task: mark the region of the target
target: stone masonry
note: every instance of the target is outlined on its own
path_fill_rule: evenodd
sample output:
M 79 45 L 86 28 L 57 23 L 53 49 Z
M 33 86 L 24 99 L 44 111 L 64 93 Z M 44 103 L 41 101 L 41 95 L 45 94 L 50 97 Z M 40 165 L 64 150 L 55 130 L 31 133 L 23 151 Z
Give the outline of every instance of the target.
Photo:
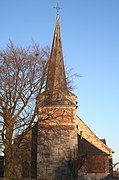
M 50 114 L 50 120 L 49 118 L 44 120 L 40 117 L 39 126 L 40 127 L 38 131 L 38 150 L 37 158 L 38 178 L 41 179 L 57 180 L 68 179 L 70 180 L 72 177 L 72 172 L 71 172 L 69 167 L 68 166 L 68 162 L 72 159 L 76 158 L 77 154 L 77 138 L 76 127 L 74 122 L 75 116 L 75 108 L 64 107 L 53 107 L 47 108 L 46 107 L 41 110 L 38 111 L 42 111 L 42 116 L 44 112 L 44 116 L 46 119 L 46 114 Z M 41 114 L 41 112 L 38 113 Z

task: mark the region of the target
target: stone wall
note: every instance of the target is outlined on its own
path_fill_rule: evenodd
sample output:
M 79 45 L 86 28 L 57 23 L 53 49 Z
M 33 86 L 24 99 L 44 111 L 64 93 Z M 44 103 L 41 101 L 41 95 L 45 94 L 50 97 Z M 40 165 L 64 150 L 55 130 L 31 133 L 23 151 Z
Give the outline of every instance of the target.
M 33 130 L 29 131 L 25 137 L 23 139 L 20 146 L 15 155 L 16 158 L 15 163 L 15 177 L 21 178 L 22 177 L 27 177 L 25 178 L 31 177 L 31 149 L 32 135 L 32 131 Z
M 75 114 L 75 108 L 53 108 L 49 107 L 51 108 L 46 108 L 40 109 L 40 115 L 39 119 L 40 119 L 38 127 L 38 144 L 37 153 L 37 169 L 38 173 L 37 174 L 37 178 L 41 180 L 45 179 L 52 180 L 71 180 L 72 178 L 72 173 L 68 164 L 71 159 L 76 158 L 77 154 L 77 137 L 76 126 L 74 122 Z
M 105 178 L 105 173 L 88 173 L 84 176 L 84 180 L 103 180 L 104 176 Z

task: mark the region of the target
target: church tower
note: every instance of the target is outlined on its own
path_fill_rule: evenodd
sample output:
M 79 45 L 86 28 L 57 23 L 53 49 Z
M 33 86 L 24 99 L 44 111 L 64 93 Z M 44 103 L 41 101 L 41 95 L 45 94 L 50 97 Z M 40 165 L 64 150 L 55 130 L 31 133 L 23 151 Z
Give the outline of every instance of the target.
M 37 162 L 37 179 L 60 180 L 65 179 L 71 180 L 72 174 L 69 164 L 70 160 L 76 158 L 77 154 L 77 135 L 75 122 L 76 118 L 76 96 L 69 91 L 67 85 L 65 72 L 63 55 L 60 28 L 60 21 L 58 15 L 56 19 L 56 24 L 55 28 L 50 57 L 48 65 L 48 72 L 45 91 L 39 95 L 38 102 L 38 115 L 39 119 L 38 124 L 38 129 Z

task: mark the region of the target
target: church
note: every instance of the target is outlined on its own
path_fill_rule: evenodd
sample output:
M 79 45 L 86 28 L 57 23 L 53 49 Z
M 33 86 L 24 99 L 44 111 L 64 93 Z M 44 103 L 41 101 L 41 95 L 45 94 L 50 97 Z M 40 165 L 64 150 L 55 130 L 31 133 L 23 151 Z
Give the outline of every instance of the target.
M 77 116 L 76 112 L 77 106 L 76 95 L 69 91 L 67 86 L 64 63 L 62 45 L 61 35 L 60 30 L 60 20 L 58 15 L 56 18 L 56 23 L 49 62 L 48 71 L 45 90 L 39 95 L 37 100 L 38 118 L 38 122 L 29 133 L 23 141 L 24 146 L 20 148 L 16 155 L 17 169 L 17 176 L 20 178 L 30 178 L 40 180 L 62 180 L 95 179 L 99 180 L 103 178 L 109 174 L 111 169 L 112 161 L 112 150 L 106 145 L 106 141 L 97 137 L 85 123 Z

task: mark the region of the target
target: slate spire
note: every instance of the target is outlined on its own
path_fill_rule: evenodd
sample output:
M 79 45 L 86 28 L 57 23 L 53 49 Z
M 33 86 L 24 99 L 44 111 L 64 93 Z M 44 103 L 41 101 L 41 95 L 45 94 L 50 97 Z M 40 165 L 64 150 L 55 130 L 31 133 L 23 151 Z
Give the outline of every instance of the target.
M 67 88 L 66 78 L 65 73 L 64 62 L 62 48 L 61 36 L 60 29 L 60 25 L 59 16 L 57 16 L 56 20 L 56 24 L 54 34 L 52 45 L 52 47 L 50 56 L 48 70 L 48 74 L 47 78 L 46 87 L 45 91 L 49 92 L 49 93 L 51 96 L 55 94 L 56 95 L 57 95 L 61 92 L 62 93 L 66 93 L 68 91 Z
M 65 72 L 63 55 L 61 38 L 60 27 L 60 23 L 59 16 L 57 13 L 56 24 L 53 39 L 52 45 L 51 52 L 48 64 L 48 72 L 46 82 L 46 86 L 45 91 L 38 96 L 38 101 L 37 101 L 40 106 L 48 106 L 55 105 L 72 106 L 76 106 L 76 96 L 68 90 L 67 85 Z

